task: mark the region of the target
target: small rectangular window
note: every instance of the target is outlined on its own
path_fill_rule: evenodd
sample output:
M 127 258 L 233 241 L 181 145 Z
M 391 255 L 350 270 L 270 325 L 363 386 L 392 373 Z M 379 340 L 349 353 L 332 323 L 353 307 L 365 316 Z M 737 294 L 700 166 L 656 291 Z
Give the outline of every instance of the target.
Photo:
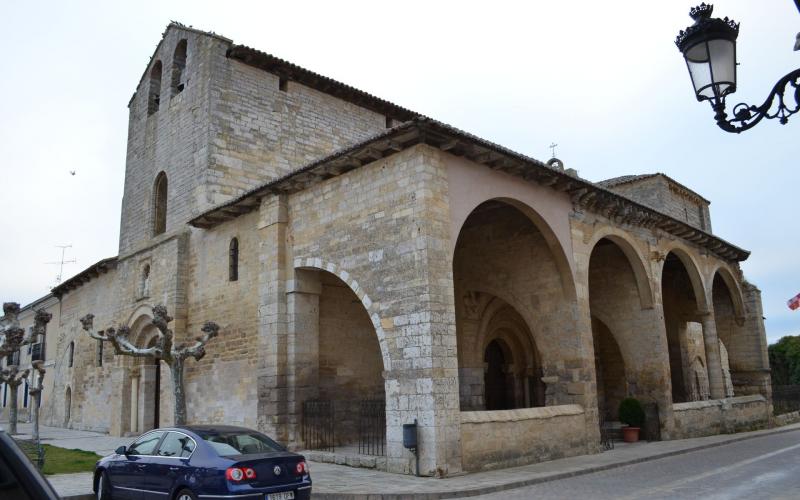
M 104 343 L 102 340 L 98 340 L 97 343 L 97 366 L 102 368 L 103 364 L 103 349 Z
M 279 80 L 279 90 L 284 92 L 288 91 L 288 81 L 285 77 L 280 77 Z

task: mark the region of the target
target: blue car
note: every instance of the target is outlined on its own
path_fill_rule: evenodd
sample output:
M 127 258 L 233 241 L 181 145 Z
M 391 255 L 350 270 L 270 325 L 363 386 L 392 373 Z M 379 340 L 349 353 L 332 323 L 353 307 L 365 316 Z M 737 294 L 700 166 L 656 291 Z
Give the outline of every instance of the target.
M 98 500 L 157 500 L 201 500 L 205 499 L 268 500 L 304 500 L 310 498 L 312 485 L 307 463 L 302 455 L 287 452 L 285 448 L 263 434 L 246 428 L 228 426 L 198 425 L 158 429 L 145 433 L 128 447 L 120 447 L 112 454 L 97 462 L 94 475 L 94 490 Z

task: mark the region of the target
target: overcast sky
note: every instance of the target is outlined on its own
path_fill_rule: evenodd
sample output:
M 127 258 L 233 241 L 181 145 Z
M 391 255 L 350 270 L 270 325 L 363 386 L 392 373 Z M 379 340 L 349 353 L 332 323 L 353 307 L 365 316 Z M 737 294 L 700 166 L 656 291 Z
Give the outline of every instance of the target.
M 139 1 L 133 2 L 5 2 L 0 9 L 0 38 L 3 60 L 0 82 L 0 210 L 0 299 L 27 303 L 45 294 L 55 282 L 60 245 L 70 244 L 65 279 L 103 258 L 116 255 L 126 150 L 127 104 L 166 25 L 173 19 L 270 53 L 541 160 L 550 158 L 549 143 L 558 142 L 557 156 L 584 177 L 595 181 L 624 174 L 663 172 L 711 200 L 713 233 L 754 253 L 742 266 L 747 278 L 762 289 L 769 341 L 800 332 L 800 311 L 792 314 L 785 302 L 800 290 L 798 210 L 800 115 L 784 127 L 772 119 L 739 136 L 717 129 L 709 105 L 695 102 L 685 65 L 673 42 L 678 30 L 689 26 L 691 1 L 590 1 L 470 2 L 464 1 L 336 2 Z M 715 1 L 715 15 L 741 21 L 739 41 L 739 91 L 730 100 L 760 104 L 779 78 L 800 65 L 800 52 L 791 51 L 800 19 L 792 0 Z

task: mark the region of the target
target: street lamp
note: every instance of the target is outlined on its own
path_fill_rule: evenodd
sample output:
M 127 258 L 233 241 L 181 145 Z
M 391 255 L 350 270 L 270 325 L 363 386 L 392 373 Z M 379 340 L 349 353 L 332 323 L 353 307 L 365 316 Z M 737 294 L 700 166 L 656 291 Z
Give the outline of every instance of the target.
M 753 127 L 764 118 L 778 118 L 782 124 L 786 124 L 790 116 L 800 111 L 800 67 L 779 80 L 763 104 L 758 106 L 741 103 L 733 107 L 733 118 L 729 119 L 725 111 L 726 97 L 736 91 L 736 41 L 739 30 L 739 24 L 727 18 L 711 18 L 714 6 L 703 3 L 689 11 L 695 24 L 680 32 L 676 39 L 676 44 L 685 58 L 696 96 L 698 101 L 709 101 L 714 112 L 718 126 L 728 132 L 740 133 Z M 800 51 L 800 33 L 794 49 Z M 794 1 L 800 10 L 800 0 Z M 790 105 L 792 97 L 795 103 Z

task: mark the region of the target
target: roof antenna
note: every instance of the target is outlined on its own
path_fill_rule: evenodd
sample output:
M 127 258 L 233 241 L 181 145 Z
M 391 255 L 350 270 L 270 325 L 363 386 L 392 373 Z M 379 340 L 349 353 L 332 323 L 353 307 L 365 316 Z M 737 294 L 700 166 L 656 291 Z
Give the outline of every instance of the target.
M 54 262 L 48 262 L 45 264 L 59 265 L 59 272 L 56 278 L 56 287 L 62 282 L 64 264 L 76 263 L 76 259 L 65 260 L 65 252 L 67 248 L 72 248 L 72 245 L 55 245 L 56 248 L 61 248 L 61 260 Z

